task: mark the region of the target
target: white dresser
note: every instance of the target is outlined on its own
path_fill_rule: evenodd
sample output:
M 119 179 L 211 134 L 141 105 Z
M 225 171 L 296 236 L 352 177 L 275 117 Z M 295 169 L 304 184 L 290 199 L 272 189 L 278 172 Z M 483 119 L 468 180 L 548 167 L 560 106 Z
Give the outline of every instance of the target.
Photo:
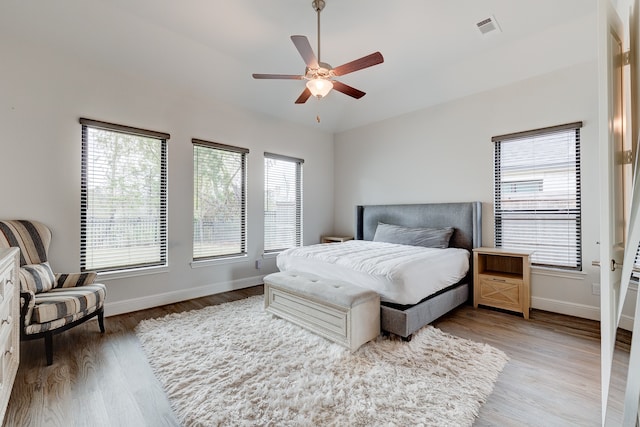
M 10 248 L 8 249 L 0 249 L 0 425 L 3 421 L 15 378 L 19 363 L 20 316 L 19 311 L 19 248 Z

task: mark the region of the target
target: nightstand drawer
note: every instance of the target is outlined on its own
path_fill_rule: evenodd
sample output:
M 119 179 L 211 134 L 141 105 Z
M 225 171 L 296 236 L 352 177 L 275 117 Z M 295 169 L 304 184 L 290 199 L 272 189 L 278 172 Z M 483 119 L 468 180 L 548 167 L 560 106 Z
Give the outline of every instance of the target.
M 518 285 L 522 285 L 524 281 L 520 278 L 508 277 L 497 276 L 493 275 L 485 275 L 479 274 L 479 280 L 482 282 L 500 283 Z
M 478 303 L 494 306 L 507 309 L 513 309 L 517 311 L 522 311 L 522 280 L 506 279 L 491 277 L 479 277 L 479 292 Z

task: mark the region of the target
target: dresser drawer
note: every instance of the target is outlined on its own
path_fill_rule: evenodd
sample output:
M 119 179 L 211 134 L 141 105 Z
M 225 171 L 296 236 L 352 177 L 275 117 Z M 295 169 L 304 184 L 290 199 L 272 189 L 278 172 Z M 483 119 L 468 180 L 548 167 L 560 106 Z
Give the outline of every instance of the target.
M 5 329 L 12 329 L 15 315 L 15 311 L 13 306 L 15 303 L 16 298 L 14 298 L 14 293 L 7 293 L 4 300 L 0 304 L 0 336 L 2 336 L 2 331 Z
M 7 291 L 7 287 L 14 286 L 14 277 L 13 270 L 11 266 L 7 267 L 0 269 L 0 302 L 1 304 Z
M 6 295 L 12 295 L 14 292 L 14 288 L 17 288 L 19 284 L 17 282 L 15 278 L 14 279 L 13 269 L 9 268 L 1 277 L 0 282 L 0 291 L 3 297 Z
M 18 365 L 18 352 L 17 341 L 15 334 L 15 330 L 13 327 L 9 327 L 5 324 L 0 330 L 0 339 L 2 343 L 0 347 L 0 359 L 2 386 L 0 388 L 0 392 L 10 394 L 15 377 Z
M 18 286 L 17 280 L 17 266 L 13 258 L 14 257 L 8 257 L 0 261 L 0 304 L 7 293 L 10 295 L 14 292 L 14 288 Z

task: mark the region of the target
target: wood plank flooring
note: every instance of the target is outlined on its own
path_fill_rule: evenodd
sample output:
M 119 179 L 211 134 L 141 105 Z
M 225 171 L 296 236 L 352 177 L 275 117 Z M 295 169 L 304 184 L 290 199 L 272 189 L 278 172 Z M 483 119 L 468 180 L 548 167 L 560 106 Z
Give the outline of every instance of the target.
M 54 364 L 47 368 L 44 355 L 44 345 L 41 340 L 21 343 L 21 363 L 3 426 L 178 426 L 167 398 L 149 366 L 135 335 L 134 328 L 140 320 L 162 316 L 169 313 L 196 309 L 263 293 L 259 286 L 109 318 L 105 319 L 106 333 L 101 335 L 96 321 L 90 321 L 54 338 Z M 483 405 L 475 426 L 599 426 L 600 422 L 599 326 L 597 322 L 533 310 L 529 321 L 515 315 L 486 309 L 464 306 L 436 321 L 433 325 L 444 331 L 479 342 L 484 342 L 506 351 L 510 359 L 487 402 Z M 620 404 L 628 361 L 630 333 L 621 332 L 614 360 L 611 413 L 606 425 L 619 425 L 621 411 Z

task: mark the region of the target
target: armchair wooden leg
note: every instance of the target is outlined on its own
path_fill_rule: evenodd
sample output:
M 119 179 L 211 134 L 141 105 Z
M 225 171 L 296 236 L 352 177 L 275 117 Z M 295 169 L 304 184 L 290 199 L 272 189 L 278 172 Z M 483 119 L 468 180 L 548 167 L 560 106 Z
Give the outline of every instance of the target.
M 98 318 L 99 326 L 101 333 L 103 333 L 105 332 L 104 319 L 104 308 L 105 307 L 101 308 L 98 314 Z
M 46 355 L 47 363 L 48 366 L 52 365 L 53 361 L 53 335 L 52 333 L 48 333 L 44 335 L 45 347 L 45 351 Z

